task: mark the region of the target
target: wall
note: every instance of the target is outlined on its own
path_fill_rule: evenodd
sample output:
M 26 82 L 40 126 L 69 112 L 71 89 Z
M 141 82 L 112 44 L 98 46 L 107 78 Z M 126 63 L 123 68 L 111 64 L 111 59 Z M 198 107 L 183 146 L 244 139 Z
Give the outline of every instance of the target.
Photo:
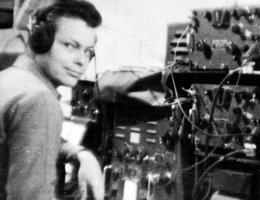
M 107 69 L 117 69 L 123 66 L 137 66 L 140 70 L 144 68 L 155 69 L 164 67 L 166 51 L 167 29 L 168 24 L 171 23 L 188 22 L 191 11 L 194 9 L 213 8 L 220 7 L 260 5 L 258 0 L 203 0 L 127 0 L 105 0 L 92 0 L 100 10 L 104 18 L 103 25 L 101 29 L 97 49 L 98 54 L 97 63 L 97 71 L 101 72 Z M 93 74 L 93 68 L 90 68 L 91 73 L 88 74 Z
M 96 61 L 97 72 L 101 73 L 108 69 L 117 69 L 123 66 L 134 66 L 141 70 L 144 68 L 154 69 L 163 68 L 164 66 L 166 52 L 167 26 L 170 23 L 188 22 L 191 10 L 196 9 L 221 7 L 230 6 L 235 6 L 260 5 L 260 0 L 173 0 L 101 0 L 91 0 L 101 12 L 103 17 L 103 24 L 99 31 L 99 38 L 96 50 L 97 52 L 97 63 Z M 92 65 L 87 72 L 89 80 L 94 78 L 94 62 Z M 1 48 L 12 34 L 4 33 L 4 37 L 7 39 L 0 40 L 0 51 Z M 50 2 L 43 0 L 27 0 L 24 2 L 28 2 L 33 5 L 37 2 Z M 0 33 L 0 38 L 2 37 L 2 33 Z M 8 4 L 7 0 L 3 1 Z

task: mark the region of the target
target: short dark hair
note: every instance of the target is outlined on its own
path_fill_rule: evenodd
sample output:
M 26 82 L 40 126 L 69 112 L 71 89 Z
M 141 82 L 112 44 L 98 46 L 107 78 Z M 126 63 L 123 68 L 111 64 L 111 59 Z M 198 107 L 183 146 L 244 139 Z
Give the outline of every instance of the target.
M 85 1 L 75 0 L 61 0 L 47 7 L 36 10 L 33 16 L 34 17 L 34 21 L 32 25 L 32 29 L 30 34 L 28 43 L 32 50 L 36 53 L 45 53 L 49 51 L 53 43 L 55 38 L 55 34 L 57 30 L 57 20 L 61 17 L 74 17 L 79 18 L 86 22 L 89 27 L 95 28 L 99 26 L 102 22 L 102 18 L 100 14 L 93 4 L 89 2 Z

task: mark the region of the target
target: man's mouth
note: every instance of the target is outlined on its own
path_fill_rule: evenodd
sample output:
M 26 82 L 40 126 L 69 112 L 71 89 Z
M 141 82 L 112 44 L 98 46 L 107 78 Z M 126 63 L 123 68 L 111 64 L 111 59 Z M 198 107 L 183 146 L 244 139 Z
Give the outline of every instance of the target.
M 71 76 L 78 79 L 79 78 L 83 75 L 82 74 L 78 72 L 70 70 L 67 70 L 67 73 Z

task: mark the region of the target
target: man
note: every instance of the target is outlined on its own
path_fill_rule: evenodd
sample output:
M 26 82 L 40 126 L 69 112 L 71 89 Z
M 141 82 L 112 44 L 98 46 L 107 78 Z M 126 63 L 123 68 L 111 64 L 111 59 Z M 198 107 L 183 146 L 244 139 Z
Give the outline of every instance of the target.
M 79 146 L 73 146 L 67 142 L 61 144 L 60 137 L 63 118 L 59 103 L 56 89 L 59 85 L 74 86 L 82 75 L 94 54 L 94 47 L 97 40 L 96 29 L 101 23 L 101 16 L 94 6 L 88 2 L 78 1 L 62 1 L 40 10 L 36 11 L 29 26 L 30 32 L 28 43 L 25 53 L 19 57 L 11 67 L 0 72 L 0 161 L 0 200 L 47 200 L 64 199 L 63 192 L 61 187 L 63 182 L 59 180 L 60 175 L 65 175 L 60 169 L 66 161 L 76 159 L 79 163 L 78 177 L 80 200 L 86 199 L 87 193 L 87 185 L 91 186 L 95 199 L 99 200 L 103 199 L 104 189 L 101 170 L 98 162 L 92 153 Z

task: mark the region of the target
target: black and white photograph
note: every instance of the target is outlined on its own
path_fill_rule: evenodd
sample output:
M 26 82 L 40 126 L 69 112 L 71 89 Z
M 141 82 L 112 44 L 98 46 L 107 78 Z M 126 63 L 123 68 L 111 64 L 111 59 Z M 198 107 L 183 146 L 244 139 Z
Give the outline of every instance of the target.
M 0 0 L 0 200 L 260 200 L 260 0 L 42 0 Z

